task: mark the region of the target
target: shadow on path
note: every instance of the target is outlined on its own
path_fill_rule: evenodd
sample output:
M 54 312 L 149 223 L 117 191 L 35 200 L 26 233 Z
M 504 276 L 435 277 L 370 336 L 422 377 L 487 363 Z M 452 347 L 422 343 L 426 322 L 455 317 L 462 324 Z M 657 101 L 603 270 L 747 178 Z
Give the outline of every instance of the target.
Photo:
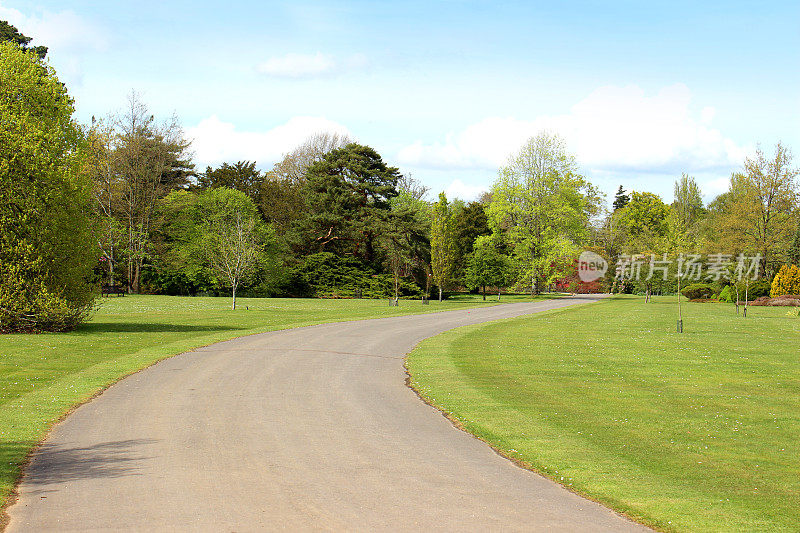
M 106 442 L 86 447 L 68 447 L 45 443 L 35 454 L 33 463 L 27 470 L 26 480 L 34 485 L 43 485 L 81 479 L 114 478 L 131 475 L 137 475 L 137 463 L 150 458 L 133 452 L 142 446 L 155 443 L 156 439 L 130 439 L 130 440 Z

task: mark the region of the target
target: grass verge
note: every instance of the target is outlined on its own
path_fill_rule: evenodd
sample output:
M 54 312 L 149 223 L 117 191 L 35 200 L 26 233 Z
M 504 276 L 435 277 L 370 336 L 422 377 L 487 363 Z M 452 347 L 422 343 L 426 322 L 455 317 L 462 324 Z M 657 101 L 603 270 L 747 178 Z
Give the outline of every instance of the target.
M 750 307 L 747 319 L 736 316 L 732 305 L 719 304 L 684 304 L 684 335 L 675 333 L 677 311 L 674 298 L 658 298 L 650 305 L 635 297 L 620 297 L 589 305 L 453 330 L 422 342 L 407 358 L 411 386 L 460 426 L 490 444 L 510 458 L 643 523 L 668 531 L 796 531 L 800 520 L 800 366 L 800 320 L 787 316 L 784 308 Z
M 7 504 L 26 458 L 35 445 L 43 438 L 51 425 L 74 407 L 84 402 L 123 377 L 170 356 L 220 341 L 260 332 L 331 322 L 385 317 L 460 309 L 497 304 L 491 300 L 484 302 L 477 296 L 454 296 L 441 303 L 434 301 L 424 307 L 420 301 L 401 300 L 399 307 L 390 307 L 386 300 L 254 299 L 239 299 L 237 311 L 231 311 L 229 298 L 199 298 L 156 296 L 132 296 L 102 299 L 91 320 L 74 332 L 53 334 L 0 336 L 0 487 L 0 503 Z M 503 303 L 530 301 L 529 296 L 503 296 Z

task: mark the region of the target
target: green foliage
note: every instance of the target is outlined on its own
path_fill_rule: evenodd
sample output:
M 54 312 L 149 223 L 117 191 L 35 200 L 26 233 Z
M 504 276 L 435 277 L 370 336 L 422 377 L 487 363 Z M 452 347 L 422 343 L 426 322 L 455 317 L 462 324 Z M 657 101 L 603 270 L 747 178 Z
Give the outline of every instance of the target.
M 792 294 L 793 295 L 800 294 L 800 268 L 796 265 L 783 265 L 773 280 L 771 287 L 770 297 L 774 297 Z
M 760 279 L 760 280 L 747 284 L 747 299 L 752 300 L 764 296 L 769 296 L 771 289 L 771 284 L 768 280 Z M 744 292 L 740 285 L 741 296 L 744 297 Z
M 485 287 L 503 288 L 509 283 L 511 271 L 508 257 L 501 253 L 489 237 L 478 237 L 473 250 L 468 259 L 466 274 L 466 285 L 472 290 L 479 288 L 483 289 L 485 299 Z
M 351 143 L 342 148 L 332 150 L 308 168 L 304 193 L 306 197 L 305 217 L 299 224 L 309 251 L 327 251 L 355 256 L 368 262 L 376 261 L 376 240 L 383 224 L 390 213 L 390 201 L 398 194 L 396 189 L 399 177 L 397 168 L 387 166 L 375 150 L 367 146 Z
M 630 200 L 630 197 L 626 194 L 624 189 L 622 185 L 620 185 L 614 199 L 613 206 L 613 210 L 615 211 L 626 207 Z
M 87 314 L 94 298 L 93 268 L 98 258 L 93 229 L 90 183 L 82 166 L 82 134 L 72 118 L 73 102 L 51 68 L 40 63 L 36 55 L 4 42 L 0 42 L 0 175 L 0 331 L 60 331 L 75 327 Z
M 243 252 L 255 254 L 248 259 L 252 266 L 240 272 L 236 285 L 246 289 L 261 288 L 256 294 L 270 294 L 274 289 L 276 272 L 278 268 L 278 254 L 273 230 L 262 221 L 252 200 L 242 192 L 224 187 L 199 192 L 174 191 L 159 202 L 157 213 L 159 231 L 155 237 L 158 262 L 154 264 L 147 280 L 155 291 L 167 294 L 194 294 L 203 293 L 216 289 L 223 290 L 232 288 L 232 281 L 229 274 L 214 268 L 214 257 L 221 253 L 220 246 L 226 236 L 236 240 L 238 235 L 228 233 L 249 223 L 248 231 L 253 244 L 245 246 Z M 236 253 L 236 250 L 227 249 L 227 253 Z
M 722 290 L 718 296 L 718 299 L 723 302 L 730 303 L 734 303 L 736 298 L 734 289 L 730 285 L 726 285 Z
M 465 205 L 462 201 L 453 201 L 452 222 L 455 255 L 454 259 L 453 278 L 467 285 L 465 279 L 468 260 L 473 251 L 474 243 L 478 237 L 490 235 L 491 231 L 488 224 L 488 219 L 484 205 L 478 202 L 471 202 Z
M 642 193 L 633 191 L 628 205 L 620 211 L 619 224 L 626 233 L 630 251 L 634 253 L 644 253 L 655 251 L 660 246 L 660 240 L 667 234 L 669 209 L 659 196 L 646 192 Z
M 531 139 L 499 172 L 499 176 L 492 188 L 492 199 L 488 210 L 489 224 L 499 241 L 507 243 L 516 267 L 516 281 L 521 286 L 532 285 L 531 290 L 538 291 L 569 272 L 579 251 L 579 246 L 589 238 L 589 219 L 597 213 L 599 202 L 598 192 L 579 174 L 575 157 L 567 152 L 564 141 L 556 135 L 543 133 Z
M 301 265 L 293 269 L 291 292 L 294 296 L 329 297 L 352 297 L 356 290 L 361 290 L 364 298 L 386 298 L 393 297 L 395 292 L 394 280 L 391 275 L 380 273 L 368 264 L 354 257 L 344 257 L 328 252 L 321 252 L 305 257 Z M 403 279 L 398 279 L 398 295 L 406 297 L 410 296 L 417 297 L 421 296 L 421 289 L 415 284 Z
M 456 252 L 451 208 L 444 192 L 439 194 L 439 201 L 433 205 L 431 213 L 431 263 L 432 277 L 439 289 L 439 296 L 441 301 L 443 291 L 447 284 L 451 283 L 454 267 L 454 263 Z
M 233 165 L 225 163 L 215 169 L 209 166 L 203 174 L 198 178 L 198 188 L 205 189 L 225 187 L 231 189 L 237 190 L 244 193 L 254 201 L 258 200 L 260 194 L 262 182 L 264 178 L 260 171 L 256 169 L 256 162 L 244 161 L 239 161 Z
M 681 289 L 681 294 L 690 299 L 691 300 L 709 298 L 714 294 L 714 288 L 712 285 L 705 283 L 694 283 Z
M 48 49 L 46 46 L 40 46 L 30 47 L 30 43 L 33 39 L 31 37 L 27 37 L 18 31 L 18 29 L 4 20 L 0 20 L 0 42 L 9 42 L 18 46 L 23 50 L 29 50 L 36 54 L 41 59 L 45 59 Z

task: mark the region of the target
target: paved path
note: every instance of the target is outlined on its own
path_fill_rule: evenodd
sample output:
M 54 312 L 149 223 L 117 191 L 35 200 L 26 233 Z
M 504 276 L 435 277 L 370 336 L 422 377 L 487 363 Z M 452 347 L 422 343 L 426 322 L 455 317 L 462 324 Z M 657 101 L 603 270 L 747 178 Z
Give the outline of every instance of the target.
M 643 529 L 537 475 L 514 466 L 483 443 L 458 430 L 405 386 L 404 356 L 420 340 L 457 326 L 510 317 L 580 303 L 578 298 L 367 321 L 332 324 L 253 335 L 179 355 L 121 381 L 59 424 L 34 458 L 21 485 L 19 501 L 11 507 L 9 531 L 101 531 L 414 530 L 511 530 L 622 531 Z

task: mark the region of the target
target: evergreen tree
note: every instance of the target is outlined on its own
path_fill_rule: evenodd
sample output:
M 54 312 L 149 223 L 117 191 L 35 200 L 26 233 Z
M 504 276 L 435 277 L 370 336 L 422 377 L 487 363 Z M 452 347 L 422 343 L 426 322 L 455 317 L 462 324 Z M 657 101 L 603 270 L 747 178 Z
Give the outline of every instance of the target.
M 0 20 L 0 42 L 10 42 L 18 46 L 24 50 L 31 50 L 41 59 L 45 59 L 48 49 L 46 46 L 40 46 L 30 47 L 29 44 L 33 39 L 24 35 L 18 31 L 18 29 L 4 20 Z
M 620 185 L 615 197 L 613 204 L 614 211 L 624 208 L 628 204 L 630 200 L 629 196 L 625 192 L 625 191 L 622 185 Z

